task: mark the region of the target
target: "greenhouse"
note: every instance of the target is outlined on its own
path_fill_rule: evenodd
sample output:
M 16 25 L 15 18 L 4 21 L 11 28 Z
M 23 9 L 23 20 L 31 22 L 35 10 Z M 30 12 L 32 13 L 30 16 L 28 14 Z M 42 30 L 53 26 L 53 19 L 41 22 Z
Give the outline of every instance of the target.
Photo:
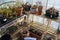
M 60 40 L 60 3 L 59 5 L 60 1 L 60 0 L 0 0 L 0 40 Z

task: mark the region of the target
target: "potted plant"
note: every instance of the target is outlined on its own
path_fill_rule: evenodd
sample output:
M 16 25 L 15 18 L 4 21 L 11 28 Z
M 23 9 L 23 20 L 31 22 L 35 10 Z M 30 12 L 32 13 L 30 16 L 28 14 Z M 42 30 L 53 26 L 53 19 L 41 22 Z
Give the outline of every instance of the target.
M 8 19 L 11 19 L 12 17 L 12 11 L 9 7 L 8 9 L 6 8 L 3 9 L 3 14 L 7 16 Z
M 12 13 L 13 17 L 17 17 L 17 9 L 18 8 L 14 7 L 10 10 L 12 10 Z
M 37 6 L 35 5 L 33 5 L 31 9 L 30 8 L 30 12 L 33 14 L 36 14 L 37 12 L 36 8 L 37 10 Z

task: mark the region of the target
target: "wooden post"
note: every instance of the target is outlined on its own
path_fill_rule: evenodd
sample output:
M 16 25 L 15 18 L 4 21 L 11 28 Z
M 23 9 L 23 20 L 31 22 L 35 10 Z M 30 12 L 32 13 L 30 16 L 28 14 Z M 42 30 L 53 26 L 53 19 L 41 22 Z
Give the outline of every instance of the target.
M 51 20 L 50 19 L 47 19 L 48 23 L 47 26 L 46 31 L 47 33 L 49 26 L 50 28 Z
M 47 8 L 48 4 L 48 0 L 47 0 L 46 5 L 45 11 Z M 43 17 L 43 23 L 44 25 L 44 21 L 45 17 Z
M 34 13 L 32 17 L 32 23 L 34 20 Z
M 46 10 L 48 5 L 48 0 L 47 0 L 46 5 Z

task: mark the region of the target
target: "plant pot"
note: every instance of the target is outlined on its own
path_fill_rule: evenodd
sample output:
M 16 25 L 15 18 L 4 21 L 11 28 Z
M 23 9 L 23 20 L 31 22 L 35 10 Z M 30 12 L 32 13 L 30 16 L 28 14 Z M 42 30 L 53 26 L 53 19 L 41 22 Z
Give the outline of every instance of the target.
M 19 8 L 18 9 L 18 16 L 21 16 L 23 11 L 23 8 L 21 7 Z
M 36 8 L 31 8 L 30 12 L 32 13 L 30 14 L 36 14 L 37 13 Z
M 38 8 L 38 15 L 42 15 L 42 8 L 44 7 L 40 6 Z

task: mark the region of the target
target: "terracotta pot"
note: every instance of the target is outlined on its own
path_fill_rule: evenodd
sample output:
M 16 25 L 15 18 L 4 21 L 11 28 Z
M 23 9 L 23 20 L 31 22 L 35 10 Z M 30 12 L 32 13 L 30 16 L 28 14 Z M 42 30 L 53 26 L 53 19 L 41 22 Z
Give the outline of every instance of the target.
M 38 9 L 38 15 L 41 15 L 42 13 L 42 6 L 39 6 Z
M 21 7 L 19 8 L 18 9 L 18 16 L 21 16 L 23 11 L 23 8 Z

